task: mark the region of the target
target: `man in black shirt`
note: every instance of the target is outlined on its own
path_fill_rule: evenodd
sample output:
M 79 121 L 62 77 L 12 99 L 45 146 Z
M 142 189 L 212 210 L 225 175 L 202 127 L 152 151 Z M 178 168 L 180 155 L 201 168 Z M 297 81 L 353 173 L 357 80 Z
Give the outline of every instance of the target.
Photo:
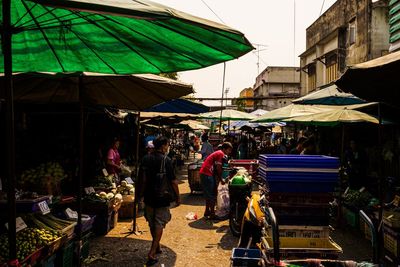
M 175 201 L 178 206 L 180 203 L 178 181 L 175 176 L 171 159 L 167 156 L 169 149 L 169 140 L 163 136 L 158 136 L 153 142 L 155 151 L 152 153 L 144 156 L 141 166 L 140 185 L 139 187 L 140 195 L 144 197 L 145 209 L 145 217 L 148 222 L 153 240 L 148 256 L 147 267 L 157 263 L 156 254 L 161 253 L 160 242 L 163 232 L 163 230 L 171 218 L 170 209 L 170 200 L 158 196 L 160 195 L 155 185 L 160 183 L 159 181 L 161 170 L 165 170 L 166 178 L 170 183 L 175 195 Z M 164 162 L 165 166 L 162 166 Z

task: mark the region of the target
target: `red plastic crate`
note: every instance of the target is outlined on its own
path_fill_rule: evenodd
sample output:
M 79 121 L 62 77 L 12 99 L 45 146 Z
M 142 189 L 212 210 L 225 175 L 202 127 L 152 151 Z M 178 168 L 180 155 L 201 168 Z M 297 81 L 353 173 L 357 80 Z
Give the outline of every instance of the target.
M 229 166 L 232 167 L 242 167 L 246 169 L 250 175 L 251 175 L 255 178 L 256 175 L 258 170 L 259 162 L 258 160 L 254 159 L 250 159 L 246 160 L 229 160 Z

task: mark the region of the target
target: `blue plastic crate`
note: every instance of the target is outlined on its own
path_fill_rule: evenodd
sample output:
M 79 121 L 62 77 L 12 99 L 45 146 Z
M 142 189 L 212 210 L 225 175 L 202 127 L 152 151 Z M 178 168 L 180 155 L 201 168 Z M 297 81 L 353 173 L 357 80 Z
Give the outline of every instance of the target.
M 326 169 L 338 169 L 340 165 L 339 159 L 336 157 L 332 157 L 320 155 L 286 155 L 262 154 L 259 158 L 260 166 L 267 168 L 303 168 Z
M 253 267 L 251 266 L 257 267 L 259 262 L 261 258 L 261 251 L 257 249 L 233 248 L 232 253 L 231 260 L 232 262 L 232 266 L 246 266 Z

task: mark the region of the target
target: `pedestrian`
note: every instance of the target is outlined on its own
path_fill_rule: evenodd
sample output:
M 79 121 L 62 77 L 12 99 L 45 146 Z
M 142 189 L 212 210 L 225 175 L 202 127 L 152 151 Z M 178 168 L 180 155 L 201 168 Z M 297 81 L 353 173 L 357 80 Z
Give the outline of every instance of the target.
M 304 137 L 300 137 L 297 142 L 296 146 L 294 148 L 290 150 L 290 154 L 295 154 L 299 155 L 303 150 L 304 149 L 303 144 L 306 140 L 306 138 Z
M 243 136 L 237 149 L 238 153 L 238 159 L 248 159 L 248 153 L 249 149 L 248 138 L 245 136 Z
M 114 138 L 114 139 L 110 148 L 108 151 L 107 156 L 107 169 L 108 173 L 114 175 L 114 177 L 118 180 L 120 171 L 121 173 L 121 160 L 120 155 L 118 150 L 120 146 L 120 141 L 118 138 Z
M 224 184 L 224 181 L 222 179 L 222 166 L 224 158 L 230 155 L 233 148 L 232 144 L 228 142 L 224 142 L 221 147 L 221 150 L 218 150 L 209 155 L 203 163 L 200 170 L 200 174 L 201 182 L 205 199 L 205 208 L 204 217 L 211 219 L 218 219 L 215 215 L 215 208 L 217 193 L 218 184 L 220 183 Z
M 204 161 L 208 156 L 214 152 L 212 145 L 208 142 L 208 134 L 206 133 L 204 133 L 201 138 L 203 143 L 202 146 L 201 150 L 200 152 L 202 156 L 202 160 Z
M 277 150 L 277 154 L 285 154 L 287 153 L 287 149 L 286 144 L 287 146 L 287 140 L 284 138 L 282 138 L 281 143 L 278 145 Z
M 148 223 L 152 237 L 152 242 L 147 261 L 146 266 L 150 266 L 156 264 L 158 261 L 155 255 L 161 253 L 160 242 L 166 224 L 171 220 L 170 205 L 174 200 L 178 206 L 180 204 L 180 200 L 178 182 L 174 172 L 171 159 L 167 155 L 169 151 L 169 140 L 163 136 L 158 136 L 153 142 L 154 148 L 154 152 L 145 156 L 142 161 L 139 188 L 139 197 L 144 197 L 145 209 L 145 217 Z M 162 183 L 161 179 L 166 179 L 174 197 L 174 199 L 168 197 L 162 197 L 164 189 L 160 189 Z

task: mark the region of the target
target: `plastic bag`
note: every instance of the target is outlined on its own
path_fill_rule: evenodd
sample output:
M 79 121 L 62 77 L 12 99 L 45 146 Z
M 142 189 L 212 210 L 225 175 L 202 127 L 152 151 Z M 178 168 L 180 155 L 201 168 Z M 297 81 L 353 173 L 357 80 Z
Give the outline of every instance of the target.
M 217 199 L 217 206 L 216 215 L 219 217 L 224 217 L 228 215 L 229 213 L 230 205 L 229 194 L 229 190 L 228 183 L 226 183 L 223 185 L 220 183 L 217 190 L 218 190 Z
M 197 218 L 198 218 L 196 213 L 192 212 L 190 212 L 184 217 L 188 220 L 197 220 Z

